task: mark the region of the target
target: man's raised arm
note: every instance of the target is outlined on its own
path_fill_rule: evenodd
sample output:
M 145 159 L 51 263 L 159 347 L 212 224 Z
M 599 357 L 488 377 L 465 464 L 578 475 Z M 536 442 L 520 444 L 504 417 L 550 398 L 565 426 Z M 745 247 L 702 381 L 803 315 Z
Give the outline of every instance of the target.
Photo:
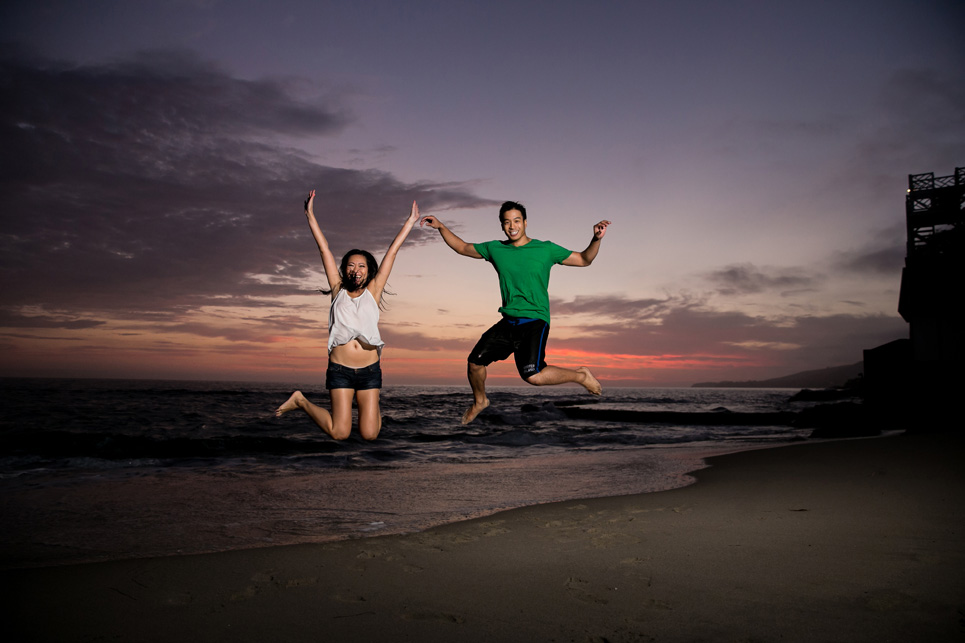
M 605 220 L 595 224 L 593 231 L 593 237 L 586 249 L 581 252 L 574 252 L 562 262 L 562 265 L 570 266 L 583 267 L 589 266 L 597 256 L 600 248 L 600 243 L 606 232 L 607 227 L 610 225 L 610 221 Z
M 430 215 L 422 218 L 420 224 L 422 226 L 428 225 L 430 227 L 439 230 L 444 240 L 448 246 L 461 255 L 473 258 L 482 259 L 482 255 L 475 250 L 474 244 L 465 242 L 459 237 L 451 231 L 440 221 L 435 217 Z

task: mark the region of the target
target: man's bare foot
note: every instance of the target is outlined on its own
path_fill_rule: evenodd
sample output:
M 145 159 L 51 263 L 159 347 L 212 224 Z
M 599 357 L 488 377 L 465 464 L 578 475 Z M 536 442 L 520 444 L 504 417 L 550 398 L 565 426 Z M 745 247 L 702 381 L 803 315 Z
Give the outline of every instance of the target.
M 299 402 L 305 399 L 303 395 L 300 391 L 296 390 L 285 403 L 284 403 L 275 410 L 275 416 L 279 417 L 288 412 L 299 408 Z
M 479 413 L 490 405 L 488 398 L 481 404 L 474 403 L 464 414 L 462 418 L 462 424 L 464 425 L 473 421 Z
M 585 375 L 585 379 L 579 383 L 590 393 L 594 395 L 602 395 L 602 386 L 598 380 L 592 374 L 587 367 L 583 366 L 575 370 L 582 373 Z

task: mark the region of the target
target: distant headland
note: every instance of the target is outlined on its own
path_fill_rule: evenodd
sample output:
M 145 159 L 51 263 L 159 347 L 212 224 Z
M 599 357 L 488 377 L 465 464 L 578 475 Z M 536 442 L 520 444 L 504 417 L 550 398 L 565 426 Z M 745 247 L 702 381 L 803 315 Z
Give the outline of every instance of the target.
M 702 382 L 693 384 L 692 388 L 827 388 L 842 387 L 859 377 L 863 374 L 864 368 L 863 360 L 854 364 L 800 372 L 794 374 L 766 380 L 736 381 Z

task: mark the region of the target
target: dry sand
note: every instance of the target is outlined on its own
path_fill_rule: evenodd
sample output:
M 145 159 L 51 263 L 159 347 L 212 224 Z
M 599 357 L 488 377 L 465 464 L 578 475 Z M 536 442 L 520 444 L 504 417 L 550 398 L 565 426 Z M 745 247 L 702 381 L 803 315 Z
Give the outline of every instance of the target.
M 3 629 L 24 641 L 543 641 L 965 641 L 965 479 L 961 436 L 921 435 L 796 445 L 717 457 L 690 487 L 657 493 L 558 503 L 509 511 L 416 534 L 212 554 L 2 572 L 3 602 L 11 611 Z

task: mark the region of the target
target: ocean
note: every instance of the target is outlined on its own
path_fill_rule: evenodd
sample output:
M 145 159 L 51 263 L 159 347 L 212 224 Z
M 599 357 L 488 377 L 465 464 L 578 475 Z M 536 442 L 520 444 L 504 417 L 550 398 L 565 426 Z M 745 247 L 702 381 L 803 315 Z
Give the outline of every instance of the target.
M 576 387 L 489 389 L 491 404 L 470 426 L 458 422 L 471 401 L 468 386 L 392 386 L 382 389 L 383 428 L 378 441 L 366 442 L 355 434 L 344 442 L 333 442 L 299 410 L 277 419 L 272 413 L 296 387 L 317 404 L 328 406 L 328 393 L 319 385 L 237 382 L 3 379 L 0 419 L 0 568 L 23 567 L 210 552 L 412 532 L 505 509 L 564 500 L 651 492 L 687 485 L 705 456 L 805 440 L 812 430 L 792 426 L 795 416 L 812 403 L 789 401 L 795 389 L 608 388 L 600 399 Z

